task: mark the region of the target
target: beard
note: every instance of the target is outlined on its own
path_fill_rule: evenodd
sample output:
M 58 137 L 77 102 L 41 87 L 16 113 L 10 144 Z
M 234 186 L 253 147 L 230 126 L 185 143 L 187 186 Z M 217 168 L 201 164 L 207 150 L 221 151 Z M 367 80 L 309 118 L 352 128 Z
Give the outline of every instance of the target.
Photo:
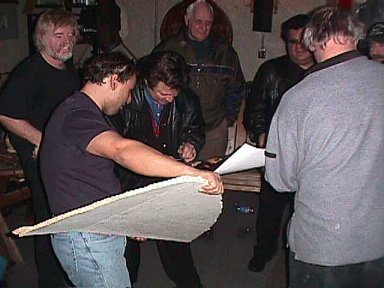
M 58 54 L 60 53 L 55 53 L 55 58 L 63 62 L 65 62 L 71 58 L 72 58 L 73 54 L 72 52 L 67 52 L 69 53 Z
M 43 48 L 45 48 L 44 51 L 46 54 L 54 59 L 64 62 L 65 62 L 71 58 L 72 58 L 73 54 L 73 46 L 72 44 L 68 52 L 55 51 L 54 51 L 50 48 L 46 46 Z

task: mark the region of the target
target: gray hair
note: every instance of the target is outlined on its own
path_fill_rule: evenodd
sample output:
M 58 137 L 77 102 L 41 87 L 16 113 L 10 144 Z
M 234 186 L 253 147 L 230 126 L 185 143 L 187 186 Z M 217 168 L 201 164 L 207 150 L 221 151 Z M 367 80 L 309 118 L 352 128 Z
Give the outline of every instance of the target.
M 310 20 L 306 27 L 303 38 L 304 43 L 312 52 L 317 44 L 324 47 L 329 40 L 332 39 L 337 43 L 344 43 L 347 37 L 356 42 L 360 39 L 364 38 L 365 34 L 365 28 L 363 23 L 359 21 L 357 15 L 338 6 L 321 6 L 312 11 L 309 15 L 310 16 Z
M 35 30 L 33 37 L 35 45 L 38 51 L 41 51 L 44 47 L 43 38 L 49 27 L 52 26 L 55 28 L 66 26 L 73 28 L 75 42 L 79 35 L 79 32 L 75 15 L 67 11 L 60 9 L 52 9 L 46 11 L 42 14 L 40 16 L 38 20 L 36 25 Z
M 196 4 L 201 3 L 206 3 L 210 10 L 213 16 L 214 13 L 212 5 L 204 0 L 196 0 L 196 1 L 190 4 L 186 9 L 186 15 L 188 19 L 190 19 L 195 9 Z

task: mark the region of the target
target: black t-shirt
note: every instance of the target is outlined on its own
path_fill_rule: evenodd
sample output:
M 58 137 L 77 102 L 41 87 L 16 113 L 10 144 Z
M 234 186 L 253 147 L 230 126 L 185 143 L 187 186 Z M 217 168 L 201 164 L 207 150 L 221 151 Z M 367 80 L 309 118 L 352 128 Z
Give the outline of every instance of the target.
M 50 115 L 56 106 L 69 95 L 80 88 L 80 82 L 78 74 L 70 61 L 66 62 L 66 69 L 62 70 L 56 68 L 47 63 L 42 57 L 40 53 L 36 54 L 28 58 L 15 68 L 10 77 L 0 96 L 0 115 L 4 115 L 12 118 L 28 120 L 38 130 L 43 131 L 45 125 Z
M 46 190 L 51 211 L 56 215 L 80 207 L 109 196 L 120 193 L 121 189 L 119 182 L 114 173 L 114 161 L 90 154 L 86 149 L 91 140 L 102 132 L 111 130 L 98 106 L 86 95 L 80 92 L 76 92 L 61 103 L 53 114 L 47 125 L 40 153 L 40 164 L 42 177 Z
M 75 91 L 80 89 L 80 80 L 77 72 L 74 67 L 72 62 L 68 61 L 64 70 L 57 69 L 46 62 L 42 57 L 40 53 L 36 53 L 25 60 L 15 68 L 0 95 L 0 115 L 4 115 L 13 118 L 26 120 L 33 126 L 39 130 L 43 131 L 47 121 L 56 106 L 68 96 Z M 10 138 L 21 159 L 26 159 L 30 157 L 34 146 L 26 140 L 10 133 Z

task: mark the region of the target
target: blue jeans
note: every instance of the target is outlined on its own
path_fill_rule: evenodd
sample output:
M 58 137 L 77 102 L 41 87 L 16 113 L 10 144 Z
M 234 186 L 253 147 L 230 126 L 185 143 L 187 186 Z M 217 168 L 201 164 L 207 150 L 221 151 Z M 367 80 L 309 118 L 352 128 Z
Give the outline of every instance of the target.
M 67 274 L 70 279 L 76 287 L 101 287 L 120 288 L 131 287 L 129 276 L 124 255 L 126 241 L 126 237 L 121 236 L 107 235 L 79 232 L 71 232 L 67 233 L 57 233 L 52 235 L 51 240 L 54 251 Z

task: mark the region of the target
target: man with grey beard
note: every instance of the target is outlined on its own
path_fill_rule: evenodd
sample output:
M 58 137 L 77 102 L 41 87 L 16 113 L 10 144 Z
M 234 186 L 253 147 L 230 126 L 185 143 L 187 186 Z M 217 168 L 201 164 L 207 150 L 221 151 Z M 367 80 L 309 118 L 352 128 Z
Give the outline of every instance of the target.
M 73 48 L 78 35 L 77 23 L 74 15 L 64 10 L 48 10 L 39 17 L 35 30 L 34 39 L 38 53 L 29 57 L 14 69 L 0 96 L 0 123 L 8 130 L 11 143 L 16 150 L 20 160 L 24 173 L 32 192 L 32 199 L 35 222 L 40 222 L 53 216 L 49 210 L 44 189 L 41 182 L 38 165 L 38 152 L 44 128 L 51 113 L 60 102 L 69 95 L 80 88 L 80 83 L 78 75 L 71 61 Z M 38 274 L 38 287 L 65 287 L 64 273 L 53 253 L 49 236 L 36 236 L 34 240 L 36 265 Z

